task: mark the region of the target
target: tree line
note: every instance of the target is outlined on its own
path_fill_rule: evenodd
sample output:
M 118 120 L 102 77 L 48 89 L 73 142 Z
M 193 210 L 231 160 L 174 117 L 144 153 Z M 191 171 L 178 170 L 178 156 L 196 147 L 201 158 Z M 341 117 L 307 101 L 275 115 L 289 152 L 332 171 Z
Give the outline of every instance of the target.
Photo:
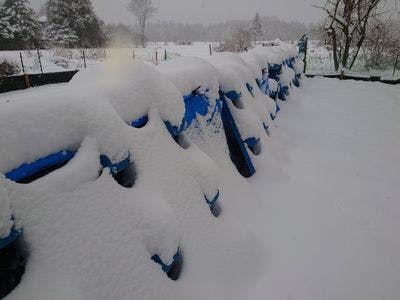
M 239 28 L 248 27 L 252 25 L 251 21 L 241 20 L 209 24 L 187 23 L 167 21 L 148 22 L 149 18 L 157 11 L 148 0 L 134 0 L 127 3 L 127 7 L 135 17 L 138 22 L 138 26 L 131 26 L 124 24 L 105 24 L 96 14 L 90 0 L 48 0 L 37 13 L 30 6 L 29 0 L 5 0 L 2 5 L 0 0 L 0 50 L 15 50 L 58 47 L 71 48 L 82 47 L 89 48 L 111 46 L 123 46 L 142 45 L 147 41 L 160 41 L 182 43 L 188 43 L 196 41 L 207 41 L 212 42 L 225 41 Z M 257 14 L 256 38 L 260 40 L 269 40 L 279 38 L 285 40 L 295 40 L 311 28 L 299 22 L 286 22 L 274 17 L 261 17 Z M 135 13 L 138 9 L 134 2 L 146 5 L 145 15 Z M 261 26 L 264 30 L 260 30 Z
M 26 49 L 56 47 L 97 47 L 103 44 L 104 38 L 102 27 L 102 22 L 96 15 L 90 0 L 48 0 L 42 8 L 43 15 L 40 17 L 30 6 L 29 0 L 5 0 L 0 7 L 0 50 Z

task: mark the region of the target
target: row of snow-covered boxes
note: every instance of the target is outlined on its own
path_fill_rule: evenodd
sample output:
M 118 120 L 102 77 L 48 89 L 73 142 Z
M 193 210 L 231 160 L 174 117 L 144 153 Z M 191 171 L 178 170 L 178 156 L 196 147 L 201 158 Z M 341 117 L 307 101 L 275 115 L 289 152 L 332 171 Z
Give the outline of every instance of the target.
M 211 159 L 201 164 L 225 163 L 234 165 L 242 176 L 250 177 L 257 171 L 251 158 L 260 153 L 262 141 L 269 135 L 270 125 L 280 109 L 278 99 L 285 101 L 292 85 L 299 87 L 302 67 L 295 46 L 285 44 L 274 47 L 259 47 L 243 54 L 221 53 L 206 60 L 198 58 L 182 58 L 163 63 L 155 68 L 139 63 L 127 63 L 99 66 L 81 72 L 66 86 L 34 91 L 2 105 L 4 109 L 0 110 L 0 172 L 7 178 L 0 182 L 0 188 L 13 189 L 11 182 L 28 185 L 39 181 L 54 185 L 67 184 L 63 179 L 65 175 L 56 169 L 65 169 L 72 159 L 80 172 L 97 165 L 88 163 L 89 156 L 97 156 L 100 163 L 94 173 L 107 169 L 120 185 L 129 188 L 134 186 L 137 175 L 136 162 L 142 160 L 148 149 L 141 149 L 140 144 L 152 138 L 151 133 L 141 132 L 132 140 L 126 139 L 128 129 L 121 122 L 137 129 L 145 128 L 151 119 L 159 132 L 167 129 L 171 137 L 184 149 L 194 145 Z M 211 168 L 198 168 L 194 176 L 204 192 L 203 201 L 216 217 L 219 213 L 219 186 Z M 19 220 L 19 210 L 9 211 L 1 216 L 9 221 L 0 220 L 0 254 L 21 238 L 24 219 Z M 150 257 L 167 273 L 173 278 L 178 277 L 180 254 L 179 244 L 167 262 L 160 253 L 149 253 Z M 6 294 L 14 287 L 21 270 L 19 266 L 14 275 L 9 275 L 10 283 L 0 294 Z M 162 148 L 166 145 L 159 141 L 146 144 Z M 92 171 L 85 176 L 89 178 L 94 176 Z M 13 199 L 9 199 L 10 206 L 14 208 Z M 57 170 L 57 176 L 52 175 Z

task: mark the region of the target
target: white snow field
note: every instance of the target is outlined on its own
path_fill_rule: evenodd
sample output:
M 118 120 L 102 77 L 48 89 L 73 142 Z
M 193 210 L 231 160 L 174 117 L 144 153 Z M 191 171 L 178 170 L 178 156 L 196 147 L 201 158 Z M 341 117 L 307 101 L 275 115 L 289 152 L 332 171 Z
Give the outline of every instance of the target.
M 198 58 L 183 58 L 155 68 L 139 63 L 111 62 L 78 74 L 69 84 L 48 86 L 0 95 L 0 172 L 5 174 L 19 165 L 58 151 L 77 151 L 71 161 L 63 167 L 29 184 L 20 184 L 0 177 L 0 237 L 6 236 L 12 225 L 10 214 L 14 215 L 17 228 L 22 227 L 29 254 L 26 270 L 19 285 L 5 299 L 301 299 L 308 300 L 333 299 L 398 299 L 400 295 L 400 184 L 400 87 L 381 84 L 327 79 L 303 79 L 301 88 L 292 87 L 287 102 L 277 100 L 281 110 L 273 122 L 276 102 L 256 90 L 246 89 L 246 85 L 263 77 L 261 66 L 281 55 L 281 60 L 293 55 L 293 49 L 282 47 L 281 51 L 257 50 L 242 58 L 228 54 L 206 60 Z M 242 105 L 227 104 L 243 137 L 259 139 L 258 151 L 247 152 L 257 171 L 250 179 L 242 177 L 230 159 L 219 108 L 218 87 L 241 92 Z M 151 258 L 156 253 L 166 265 L 171 263 L 178 246 L 184 261 L 179 279 L 172 281 Z M 135 175 L 133 187 L 123 187 L 111 176 L 116 164 L 127 160 L 132 163 Z M 196 111 L 194 119 L 188 119 L 189 95 L 209 100 L 206 109 Z M 211 214 L 208 202 L 219 192 L 220 215 L 216 218 Z M 144 116 L 148 117 L 148 123 L 132 127 Z M 113 163 L 105 166 L 99 155 L 106 156 Z

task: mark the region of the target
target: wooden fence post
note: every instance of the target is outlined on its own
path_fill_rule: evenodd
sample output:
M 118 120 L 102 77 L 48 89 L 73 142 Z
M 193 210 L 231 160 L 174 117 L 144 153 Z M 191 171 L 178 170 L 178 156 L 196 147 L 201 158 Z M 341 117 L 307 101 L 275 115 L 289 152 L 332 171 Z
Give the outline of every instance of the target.
M 87 67 L 86 60 L 85 51 L 83 48 L 82 52 L 83 50 L 83 55 L 84 65 L 85 70 Z
M 213 45 L 209 44 L 209 53 L 211 57 L 212 55 L 212 46 Z
M 305 40 L 305 45 L 304 60 L 304 68 L 303 73 L 306 74 L 307 62 L 307 55 L 308 41 L 308 37 L 306 37 Z
M 396 70 L 398 62 L 399 54 L 396 56 L 396 58 L 393 71 L 392 77 L 394 77 Z
M 164 59 L 166 62 L 167 58 L 167 51 L 165 48 L 164 53 Z
M 22 53 L 20 52 L 19 52 L 21 64 L 23 73 L 25 74 L 25 67 L 23 61 Z
M 20 54 L 21 66 L 22 66 L 23 74 L 25 82 L 26 88 L 30 88 L 30 83 L 28 75 L 27 76 L 23 60 L 22 53 L 23 52 L 18 53 Z
M 37 49 L 37 52 L 38 60 L 41 72 L 43 75 L 43 68 L 41 58 L 39 49 Z

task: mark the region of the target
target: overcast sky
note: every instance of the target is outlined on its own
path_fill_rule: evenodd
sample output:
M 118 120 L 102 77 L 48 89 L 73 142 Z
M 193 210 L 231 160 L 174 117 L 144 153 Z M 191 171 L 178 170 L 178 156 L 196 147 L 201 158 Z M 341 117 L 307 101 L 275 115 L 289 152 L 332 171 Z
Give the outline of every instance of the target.
M 261 15 L 272 16 L 277 16 L 285 20 L 296 20 L 306 22 L 314 22 L 321 19 L 321 12 L 317 9 L 311 6 L 312 3 L 318 3 L 319 0 L 153 0 L 153 4 L 158 8 L 158 12 L 153 20 L 170 20 L 186 22 L 198 22 L 205 23 L 222 21 L 236 19 L 250 19 L 258 11 Z M 106 22 L 114 22 L 133 23 L 134 19 L 126 10 L 125 6 L 128 0 L 91 0 L 99 16 Z M 46 1 L 44 0 L 31 0 L 32 6 L 36 8 Z

